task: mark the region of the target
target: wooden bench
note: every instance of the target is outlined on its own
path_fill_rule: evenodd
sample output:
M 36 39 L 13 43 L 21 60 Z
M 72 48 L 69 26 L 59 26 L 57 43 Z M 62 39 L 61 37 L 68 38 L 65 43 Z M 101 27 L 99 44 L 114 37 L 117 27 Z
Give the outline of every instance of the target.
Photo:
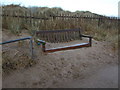
M 88 47 L 92 46 L 92 37 L 90 36 L 81 34 L 81 33 L 80 29 L 67 29 L 63 30 L 46 30 L 42 31 L 44 30 L 38 31 L 36 31 L 36 37 L 38 38 L 40 38 L 36 41 L 42 44 L 42 48 L 43 52 L 52 52 L 64 50 L 74 49 L 84 47 Z M 77 39 L 82 40 L 82 37 L 89 38 L 89 41 L 86 43 L 77 44 L 73 45 L 60 47 L 48 49 L 46 49 L 45 44 L 46 46 L 46 41 L 49 42 L 53 43 L 68 42 L 72 40 L 76 40 Z

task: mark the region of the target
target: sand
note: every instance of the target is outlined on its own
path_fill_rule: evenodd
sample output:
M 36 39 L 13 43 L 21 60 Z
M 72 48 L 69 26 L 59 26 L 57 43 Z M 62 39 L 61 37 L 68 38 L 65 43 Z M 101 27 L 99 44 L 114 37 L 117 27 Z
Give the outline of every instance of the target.
M 118 58 L 117 51 L 113 51 L 111 45 L 110 47 L 110 43 L 104 41 L 102 42 L 93 40 L 92 47 L 86 47 L 77 49 L 62 51 L 51 53 L 43 53 L 40 46 L 37 46 L 34 42 L 34 59 L 37 63 L 37 64 L 31 67 L 23 69 L 17 70 L 13 72 L 6 76 L 3 76 L 2 84 L 3 88 L 69 88 L 117 88 L 118 86 Z M 83 41 L 77 40 L 65 43 L 61 43 L 57 44 L 47 43 L 46 47 L 49 48 L 63 46 L 77 44 L 88 41 L 84 38 Z M 10 46 L 4 46 L 4 49 L 7 48 L 7 50 L 13 50 L 13 52 L 17 52 L 14 50 L 19 50 L 24 53 L 26 47 L 26 51 L 29 55 L 29 47 L 27 46 L 19 48 L 15 47 L 16 43 L 12 44 L 8 45 Z M 18 36 L 9 38 L 9 37 L 10 36 L 3 32 L 5 41 L 7 38 L 12 39 L 17 37 Z M 13 47 L 12 49 L 8 47 Z

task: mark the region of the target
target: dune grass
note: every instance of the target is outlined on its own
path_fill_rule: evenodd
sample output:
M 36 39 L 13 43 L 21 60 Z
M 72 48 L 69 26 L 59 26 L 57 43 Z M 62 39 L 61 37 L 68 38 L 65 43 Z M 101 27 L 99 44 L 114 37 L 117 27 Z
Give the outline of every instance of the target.
M 37 30 L 47 30 L 62 29 L 66 29 L 81 28 L 83 33 L 92 35 L 95 40 L 102 41 L 108 41 L 115 44 L 118 42 L 118 24 L 117 20 L 113 21 L 108 19 L 103 19 L 98 27 L 98 20 L 96 19 L 91 20 L 89 19 L 80 19 L 70 18 L 72 19 L 64 18 L 53 18 L 49 16 L 52 15 L 59 15 L 76 16 L 86 16 L 97 17 L 101 17 L 101 15 L 99 15 L 92 13 L 88 11 L 75 11 L 77 12 L 64 11 L 63 9 L 55 7 L 54 8 L 42 7 L 22 7 L 19 5 L 13 5 L 13 4 L 11 5 L 3 6 L 3 14 L 11 15 L 26 16 L 31 16 L 45 18 L 49 18 L 49 20 L 35 19 L 30 18 L 8 17 L 3 17 L 3 22 L 2 24 L 3 28 L 7 29 L 11 32 L 15 34 L 15 35 L 21 33 L 23 29 L 25 29 L 32 35 L 34 35 L 34 32 Z
M 115 21 L 104 19 L 98 27 L 98 20 L 94 19 L 94 20 L 77 19 L 71 18 L 72 19 L 62 18 L 53 18 L 49 16 L 52 15 L 63 15 L 84 16 L 89 15 L 93 17 L 95 17 L 97 16 L 92 13 L 87 11 L 75 11 L 77 12 L 64 11 L 64 10 L 60 8 L 56 8 L 38 7 L 29 7 L 29 8 L 18 6 L 20 5 L 10 5 L 6 6 L 3 6 L 3 14 L 11 15 L 26 16 L 31 16 L 45 18 L 49 18 L 49 20 L 44 20 L 27 18 L 11 17 L 3 17 L 2 20 L 2 28 L 8 30 L 8 32 L 10 32 L 16 35 L 19 35 L 22 31 L 23 30 L 27 30 L 30 35 L 34 36 L 34 32 L 37 30 L 45 30 L 64 29 L 68 29 L 81 28 L 83 34 L 87 34 L 93 36 L 94 39 L 98 41 L 105 41 L 110 42 L 110 45 L 115 49 L 113 50 L 118 50 L 118 35 L 119 37 L 118 32 L 118 24 L 117 20 Z M 36 62 L 28 58 L 29 57 L 25 54 L 22 55 L 20 59 L 20 57 L 15 57 L 19 60 L 14 60 L 7 54 L 3 52 L 2 55 L 3 60 L 2 66 L 3 70 L 3 74 L 7 74 L 12 71 L 18 69 L 22 68 L 21 67 L 25 68 L 35 64 Z M 4 39 L 4 36 L 3 37 Z

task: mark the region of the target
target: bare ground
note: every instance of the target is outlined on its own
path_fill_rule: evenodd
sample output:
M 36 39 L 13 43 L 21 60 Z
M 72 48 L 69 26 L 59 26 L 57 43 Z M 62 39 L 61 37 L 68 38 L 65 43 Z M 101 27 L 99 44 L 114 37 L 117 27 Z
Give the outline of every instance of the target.
M 22 69 L 12 72 L 8 75 L 7 76 L 3 76 L 2 84 L 3 88 L 51 88 L 56 88 L 60 87 L 65 88 L 88 88 L 117 88 L 118 86 L 118 67 L 117 69 L 118 63 L 118 58 L 117 51 L 114 51 L 110 45 L 109 42 L 101 42 L 93 40 L 93 42 L 92 47 L 81 48 L 79 49 L 69 50 L 51 53 L 46 54 L 46 53 L 41 52 L 41 50 L 40 46 L 38 46 L 34 45 L 34 59 L 37 63 L 37 64 L 29 68 Z M 28 46 L 22 47 L 18 47 L 15 42 L 14 44 L 5 45 L 2 49 L 13 52 L 9 54 L 14 56 L 17 51 L 24 53 L 25 51 L 29 52 L 29 48 Z M 85 39 L 82 41 L 77 40 L 68 43 L 54 44 L 49 43 L 47 44 L 47 48 L 62 46 L 74 44 L 79 44 L 80 42 L 84 42 L 87 40 Z M 9 33 L 4 33 L 3 31 L 4 39 L 2 40 L 10 39 L 8 40 L 19 38 L 17 37 L 9 35 Z M 24 37 L 29 35 L 23 34 L 23 35 L 19 37 Z M 11 47 L 13 48 L 8 48 Z

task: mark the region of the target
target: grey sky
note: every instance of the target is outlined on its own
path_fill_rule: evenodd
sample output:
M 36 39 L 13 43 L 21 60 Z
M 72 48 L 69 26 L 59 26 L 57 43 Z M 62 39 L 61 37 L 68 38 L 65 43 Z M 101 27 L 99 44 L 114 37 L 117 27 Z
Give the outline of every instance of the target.
M 6 5 L 7 4 L 21 4 L 23 6 L 40 6 L 55 7 L 60 7 L 65 10 L 74 11 L 78 10 L 81 11 L 91 11 L 91 12 L 103 15 L 112 16 L 118 16 L 118 4 L 119 0 L 2 0 L 2 4 Z

